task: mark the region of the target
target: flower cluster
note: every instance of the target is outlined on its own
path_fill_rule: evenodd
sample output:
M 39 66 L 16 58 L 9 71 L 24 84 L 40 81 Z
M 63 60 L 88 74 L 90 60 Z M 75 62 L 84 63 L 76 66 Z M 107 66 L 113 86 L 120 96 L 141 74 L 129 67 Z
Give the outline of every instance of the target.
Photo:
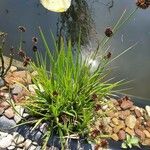
M 146 9 L 150 7 L 150 0 L 137 0 L 136 4 L 139 8 Z

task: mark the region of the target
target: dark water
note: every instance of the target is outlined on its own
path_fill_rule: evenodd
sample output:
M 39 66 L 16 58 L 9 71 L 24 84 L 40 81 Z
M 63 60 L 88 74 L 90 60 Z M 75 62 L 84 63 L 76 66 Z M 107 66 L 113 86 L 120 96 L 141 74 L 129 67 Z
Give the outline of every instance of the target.
M 28 55 L 32 56 L 32 52 L 31 47 L 32 43 L 31 38 L 38 35 L 38 26 L 41 26 L 45 32 L 51 46 L 53 47 L 52 42 L 50 38 L 50 29 L 57 36 L 65 33 L 66 38 L 71 36 L 74 43 L 78 38 L 78 32 L 81 27 L 82 31 L 82 44 L 88 44 L 88 49 L 93 49 L 95 46 L 94 40 L 101 39 L 104 34 L 104 31 L 107 26 L 110 26 L 115 24 L 122 13 L 126 8 L 128 13 L 134 9 L 135 9 L 135 0 L 114 0 L 114 4 L 111 8 L 111 0 L 94 0 L 80 1 L 76 0 L 77 3 L 73 2 L 73 5 L 69 12 L 59 15 L 61 14 L 46 11 L 40 4 L 38 0 L 0 0 L 0 31 L 7 32 L 8 34 L 7 42 L 5 53 L 7 56 L 9 53 L 9 47 L 13 45 L 17 47 L 19 39 L 19 34 L 17 28 L 20 24 L 21 25 L 25 26 L 27 30 L 24 34 L 24 38 L 25 42 L 24 46 L 28 54 Z M 134 80 L 127 86 L 133 88 L 127 92 L 127 93 L 141 97 L 150 98 L 150 9 L 146 10 L 138 10 L 132 19 L 122 28 L 120 32 L 115 35 L 111 43 L 110 43 L 113 56 L 117 55 L 130 46 L 138 42 L 138 45 L 115 61 L 111 66 L 116 67 L 111 76 L 115 76 L 117 80 L 123 79 L 130 80 Z M 40 50 L 43 52 L 45 50 Z

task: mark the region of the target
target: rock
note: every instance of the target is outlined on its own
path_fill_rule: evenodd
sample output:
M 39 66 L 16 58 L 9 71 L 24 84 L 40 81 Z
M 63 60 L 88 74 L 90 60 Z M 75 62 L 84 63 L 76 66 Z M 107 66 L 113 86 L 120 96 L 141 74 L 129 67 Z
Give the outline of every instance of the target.
M 0 76 L 0 87 L 1 87 L 5 86 L 5 83 L 4 78 L 3 80 Z
M 14 150 L 15 148 L 16 147 L 12 145 L 6 148 L 9 150 Z
M 123 110 L 131 108 L 133 106 L 133 102 L 129 100 L 123 100 L 120 106 Z
M 125 120 L 125 122 L 126 126 L 132 129 L 135 127 L 137 119 L 136 119 L 134 115 L 129 115 Z
M 10 146 L 13 139 L 13 136 L 9 134 L 10 135 L 8 135 L 5 137 L 1 139 L 0 140 L 0 148 L 6 148 Z
M 17 70 L 17 67 L 13 66 L 11 66 L 9 70 L 11 72 L 13 72 Z
M 102 121 L 104 126 L 106 126 L 111 122 L 111 118 L 109 117 L 104 117 Z
M 41 150 L 43 148 L 41 146 L 37 146 L 36 149 L 37 150 Z
M 112 120 L 113 124 L 118 125 L 119 124 L 119 120 L 116 118 L 112 118 Z
M 146 136 L 146 138 L 150 138 L 150 132 L 146 130 L 143 130 L 143 131 Z
M 29 114 L 27 113 L 23 113 L 23 118 L 25 118 L 29 117 Z
M 113 140 L 118 141 L 119 139 L 117 134 L 112 134 L 111 137 Z
M 120 140 L 124 140 L 126 138 L 126 134 L 124 130 L 120 130 L 118 134 L 119 141 Z
M 2 107 L 0 107 L 0 114 L 1 116 L 4 112 L 4 108 Z
M 27 71 L 17 71 L 13 72 L 9 72 L 6 76 L 5 78 L 6 82 L 10 84 L 11 85 L 15 84 L 14 83 L 14 82 L 18 82 L 25 85 L 26 84 L 30 84 L 31 82 L 31 77 L 29 72 Z
M 4 115 L 8 118 L 10 119 L 14 117 L 15 114 L 13 109 L 10 107 L 9 108 L 5 110 Z
M 24 147 L 24 141 L 23 143 L 17 144 L 17 147 L 22 148 Z
M 0 103 L 0 107 L 5 108 L 3 109 L 8 109 L 6 108 L 10 107 L 10 105 L 7 101 L 3 101 Z
M 146 123 L 147 126 L 150 127 L 150 121 L 149 119 Z
M 132 136 L 136 135 L 135 134 L 134 130 L 131 129 L 127 127 L 125 130 L 125 132 L 131 135 Z
M 39 89 L 38 88 L 35 84 L 31 84 L 27 86 L 29 87 L 28 88 L 31 93 L 35 93 L 35 90 Z
M 14 84 L 13 87 L 12 93 L 13 95 L 17 95 L 23 91 L 23 87 L 22 86 L 18 84 Z
M 30 145 L 31 147 L 32 141 L 30 139 L 26 139 L 25 143 L 24 144 L 25 149 L 29 149 Z
M 47 123 L 43 123 L 40 127 L 40 131 L 43 133 L 45 133 L 47 130 L 48 124 Z
M 113 130 L 114 133 L 118 133 L 120 129 L 124 128 L 122 127 L 124 126 L 120 124 L 120 125 L 114 127 Z
M 16 124 L 14 120 L 10 119 L 6 118 L 8 117 L 3 116 L 1 117 L 0 118 L 0 127 L 1 131 L 6 132 L 10 131 L 10 128 L 14 127 Z M 13 129 L 11 129 L 11 131 L 15 130 L 15 128 Z
M 146 106 L 145 109 L 149 117 L 150 117 L 150 106 Z
M 142 140 L 145 139 L 145 133 L 142 131 L 138 129 L 135 129 L 136 136 L 137 134 Z
M 34 141 L 34 142 L 31 143 L 36 146 L 38 145 L 38 143 Z
M 103 107 L 102 105 L 102 110 L 106 110 L 108 107 L 108 105 L 104 105 Z
M 142 116 L 142 112 L 141 114 L 140 110 L 136 109 L 134 111 L 136 115 L 138 118 Z
M 19 123 L 21 120 L 23 115 L 24 109 L 23 107 L 18 105 L 19 106 L 15 106 L 15 109 L 18 113 L 15 114 L 14 119 L 16 122 L 17 123 Z
M 36 150 L 36 146 L 32 145 L 31 145 L 28 150 Z
M 18 145 L 24 142 L 25 138 L 24 140 L 24 137 L 17 132 L 14 132 L 13 135 L 14 140 L 13 141 Z
M 0 132 L 0 138 L 1 138 L 5 137 L 9 134 L 5 132 Z
M 145 139 L 142 143 L 142 145 L 150 145 L 150 139 Z

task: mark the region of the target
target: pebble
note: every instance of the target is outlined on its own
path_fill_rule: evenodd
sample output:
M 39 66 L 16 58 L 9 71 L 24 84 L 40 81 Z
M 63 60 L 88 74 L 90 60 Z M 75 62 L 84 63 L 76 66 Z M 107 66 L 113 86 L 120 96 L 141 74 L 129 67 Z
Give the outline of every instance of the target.
M 36 150 L 36 146 L 32 145 L 31 145 L 28 150 Z
M 13 136 L 10 134 L 8 134 L 8 135 L 0 140 L 0 148 L 6 148 L 10 146 L 13 139 Z
M 126 138 L 126 134 L 124 130 L 120 130 L 118 134 L 119 141 L 120 140 L 124 140 Z
M 12 108 L 10 106 L 9 108 L 5 110 L 4 115 L 8 118 L 10 119 L 14 117 L 15 114 Z
M 4 112 L 4 108 L 2 107 L 0 107 L 0 114 L 1 116 Z
M 31 93 L 35 93 L 35 90 L 39 88 L 34 84 L 30 84 L 29 86 L 28 84 L 28 88 Z
M 18 105 L 19 106 L 15 106 L 15 109 L 18 113 L 15 114 L 14 119 L 16 123 L 19 123 L 21 121 L 22 117 L 20 116 L 23 116 L 24 108 Z
M 4 78 L 3 80 L 0 76 L 0 87 L 3 87 L 5 84 Z
M 16 146 L 10 145 L 12 146 L 7 147 L 8 150 L 14 150 Z
M 43 133 L 45 133 L 47 129 L 47 125 L 48 127 L 47 123 L 43 123 L 40 127 L 40 131 Z
M 145 139 L 142 143 L 142 145 L 149 145 L 150 147 L 150 139 Z
M 24 144 L 26 150 L 27 149 L 31 146 L 32 142 L 30 139 L 26 139 L 26 140 Z
M 146 106 L 145 109 L 149 117 L 150 117 L 150 106 Z
M 4 101 L 0 103 L 0 107 L 4 108 L 5 109 L 6 109 L 11 106 L 10 105 L 8 102 Z
M 13 141 L 18 145 L 24 142 L 25 138 L 24 140 L 24 137 L 17 132 L 14 132 L 13 135 L 14 140 Z
M 15 95 L 21 93 L 23 89 L 23 87 L 18 84 L 14 84 L 13 87 L 12 94 Z
M 138 118 L 142 116 L 142 114 L 139 109 L 135 109 L 134 111 L 135 113 Z
M 119 124 L 119 120 L 116 118 L 112 118 L 112 120 L 113 124 L 118 125 Z
M 142 140 L 145 139 L 145 136 L 144 132 L 138 129 L 135 129 L 135 132 Z
M 135 134 L 134 130 L 131 130 L 131 129 L 127 127 L 125 130 L 125 132 L 131 135 L 132 136 L 136 135 Z
M 15 66 L 11 66 L 9 71 L 12 72 L 16 71 L 17 69 L 17 67 Z
M 118 134 L 112 134 L 111 137 L 113 140 L 118 141 L 119 139 L 117 135 Z
M 129 115 L 125 120 L 125 122 L 126 126 L 132 129 L 134 128 L 136 124 L 136 120 L 137 120 L 134 115 Z
M 0 138 L 1 138 L 5 137 L 9 134 L 5 132 L 0 132 Z
M 25 118 L 30 116 L 29 115 L 28 113 L 23 113 L 23 117 Z
M 120 106 L 121 108 L 125 110 L 126 109 L 128 109 L 132 107 L 133 106 L 133 102 L 129 100 L 123 100 Z
M 150 139 L 150 132 L 146 130 L 143 130 L 143 131 L 148 139 L 149 137 Z

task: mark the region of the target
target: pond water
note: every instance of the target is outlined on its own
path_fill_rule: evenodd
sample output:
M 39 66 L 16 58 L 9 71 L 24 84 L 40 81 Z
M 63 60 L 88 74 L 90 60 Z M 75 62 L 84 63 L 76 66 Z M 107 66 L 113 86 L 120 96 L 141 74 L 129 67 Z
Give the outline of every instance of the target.
M 125 9 L 129 12 L 136 8 L 135 1 L 127 0 L 88 0 L 86 1 L 74 0 L 71 10 L 64 14 L 60 14 L 47 11 L 41 6 L 38 0 L 0 0 L 0 31 L 7 32 L 8 34 L 5 55 L 9 55 L 9 47 L 13 45 L 17 47 L 19 39 L 18 26 L 21 25 L 25 26 L 27 30 L 24 34 L 24 40 L 25 42 L 24 47 L 28 55 L 32 56 L 32 52 L 31 48 L 32 42 L 31 40 L 33 36 L 38 36 L 38 26 L 41 26 L 49 40 L 51 46 L 53 47 L 52 41 L 50 38 L 50 29 L 54 35 L 58 36 L 65 33 L 67 39 L 70 35 L 74 42 L 78 39 L 78 35 L 79 27 L 83 28 L 82 29 L 82 42 L 85 46 L 87 43 L 89 49 L 94 49 L 96 40 L 101 39 L 104 34 L 105 28 L 115 24 L 122 13 Z M 133 89 L 126 91 L 126 93 L 145 98 L 150 99 L 150 9 L 145 10 L 138 10 L 132 19 L 122 28 L 120 32 L 116 34 L 110 44 L 111 48 L 112 55 L 115 56 L 119 54 L 124 50 L 138 41 L 138 45 L 128 52 L 116 60 L 112 65 L 115 68 L 111 76 L 115 76 L 117 80 L 123 79 L 130 80 L 134 80 L 128 84 L 128 87 Z M 39 50 L 43 48 L 39 46 Z M 45 52 L 41 50 L 43 53 Z

